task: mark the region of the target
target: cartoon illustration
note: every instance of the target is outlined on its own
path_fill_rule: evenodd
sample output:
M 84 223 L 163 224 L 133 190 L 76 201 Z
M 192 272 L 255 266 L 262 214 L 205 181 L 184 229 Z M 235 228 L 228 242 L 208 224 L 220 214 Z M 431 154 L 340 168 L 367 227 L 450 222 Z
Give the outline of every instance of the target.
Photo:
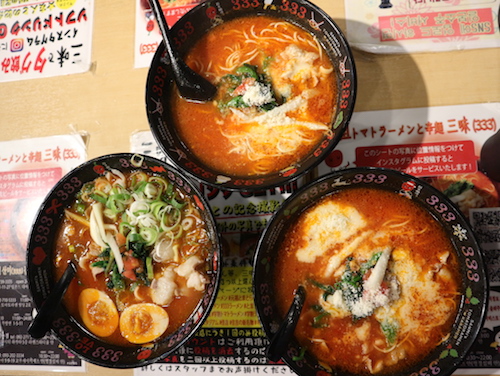
M 273 2 L 273 0 L 264 0 L 264 9 L 266 9 L 270 7 L 273 10 L 277 9 L 276 8 L 276 6 L 272 4 Z
M 499 354 L 500 352 L 500 331 L 496 333 L 494 339 L 494 343 L 493 341 L 490 345 L 490 347 L 495 349 Z
M 381 4 L 378 6 L 382 9 L 387 8 L 391 8 L 393 6 L 390 1 L 391 0 L 381 0 Z

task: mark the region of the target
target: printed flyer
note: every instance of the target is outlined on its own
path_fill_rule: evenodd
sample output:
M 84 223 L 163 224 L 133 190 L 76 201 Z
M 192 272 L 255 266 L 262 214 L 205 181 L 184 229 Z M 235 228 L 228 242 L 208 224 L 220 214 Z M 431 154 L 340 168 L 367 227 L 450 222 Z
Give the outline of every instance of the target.
M 40 1 L 29 0 L 25 1 L 0 1 L 0 82 L 4 82 L 58 76 L 87 72 L 91 65 L 93 10 L 94 4 L 93 0 L 44 0 Z
M 26 272 L 26 250 L 30 229 L 42 200 L 59 179 L 73 168 L 86 160 L 86 148 L 81 136 L 77 135 L 60 136 L 0 142 L 0 232 L 2 236 L 0 240 L 0 370 L 36 370 L 40 371 L 67 370 L 74 372 L 85 372 L 84 363 L 61 346 L 55 337 L 49 334 L 41 339 L 35 340 L 26 332 L 35 312 L 29 290 Z
M 362 1 L 345 0 L 345 10 L 347 38 L 351 46 L 366 51 L 374 53 L 400 53 L 429 52 L 500 47 L 499 23 L 498 19 L 500 0 L 366 0 Z
M 140 68 L 149 67 L 155 52 L 162 39 L 160 31 L 148 0 L 136 0 L 135 42 L 134 55 L 134 68 Z M 194 6 L 203 0 L 159 0 L 161 5 L 167 22 L 170 27 Z
M 343 138 L 327 159 L 318 166 L 314 174 L 307 176 L 308 181 L 336 170 L 359 166 L 385 167 L 403 171 L 426 180 L 440 190 L 454 193 L 451 198 L 470 220 L 484 251 L 491 278 L 491 293 L 487 321 L 474 347 L 456 374 L 499 374 L 500 348 L 500 289 L 500 183 L 489 180 L 481 170 L 479 158 L 483 144 L 500 129 L 500 103 L 362 112 L 355 113 Z M 292 375 L 292 371 L 280 361 L 276 364 L 269 361 L 264 354 L 268 343 L 258 321 L 252 299 L 252 273 L 250 261 L 260 232 L 282 202 L 306 182 L 301 180 L 297 185 L 265 192 L 260 196 L 231 192 L 200 186 L 212 208 L 223 239 L 224 272 L 219 295 L 210 316 L 196 336 L 167 359 L 134 371 L 136 376 L 168 373 L 193 375 L 201 373 L 207 375 L 265 373 L 269 374 Z M 131 135 L 131 152 L 143 153 L 166 160 L 149 130 Z

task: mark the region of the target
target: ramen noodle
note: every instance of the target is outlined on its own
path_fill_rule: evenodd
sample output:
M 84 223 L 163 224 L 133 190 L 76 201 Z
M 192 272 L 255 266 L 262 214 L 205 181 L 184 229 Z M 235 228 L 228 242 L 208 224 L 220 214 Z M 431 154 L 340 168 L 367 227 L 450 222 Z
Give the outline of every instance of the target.
M 395 193 L 371 188 L 350 188 L 327 197 L 302 214 L 288 232 L 278 254 L 275 281 L 278 305 L 284 315 L 290 304 L 294 290 L 299 285 L 305 286 L 307 297 L 295 333 L 302 349 L 312 354 L 325 366 L 344 370 L 353 374 L 381 374 L 401 371 L 419 361 L 449 336 L 459 303 L 461 279 L 458 273 L 457 256 L 441 225 L 427 212 L 415 203 Z
M 249 16 L 228 21 L 212 29 L 195 44 L 185 58 L 188 65 L 217 85 L 217 95 L 214 101 L 200 104 L 186 101 L 176 92 L 172 95 L 170 114 L 181 138 L 194 155 L 206 165 L 225 174 L 240 176 L 265 174 L 285 169 L 310 153 L 323 137 L 331 133 L 331 126 L 337 99 L 336 78 L 333 66 L 327 54 L 314 36 L 299 27 L 287 22 L 265 16 Z
M 201 299 L 208 281 L 207 268 L 207 258 L 212 245 L 202 216 L 194 201 L 164 176 L 150 174 L 140 171 L 126 174 L 114 169 L 83 186 L 72 205 L 67 208 L 57 240 L 54 262 L 57 276 L 61 275 L 70 260 L 77 264 L 77 273 L 63 300 L 68 312 L 96 336 L 110 343 L 120 345 L 142 344 L 154 341 L 175 331 L 187 320 Z

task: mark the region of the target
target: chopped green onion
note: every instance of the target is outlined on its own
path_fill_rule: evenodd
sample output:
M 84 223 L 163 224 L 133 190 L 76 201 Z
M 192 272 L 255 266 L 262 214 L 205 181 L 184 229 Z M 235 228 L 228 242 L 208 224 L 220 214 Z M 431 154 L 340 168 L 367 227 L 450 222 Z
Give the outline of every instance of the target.
M 168 205 L 166 202 L 159 200 L 150 204 L 150 207 L 151 211 L 156 218 L 159 218 L 160 216 L 161 211 L 165 209 Z
M 173 197 L 170 202 L 173 207 L 177 209 L 182 209 L 186 204 L 186 203 L 181 201 L 177 201 L 175 197 Z
M 153 261 L 151 257 L 147 256 L 149 257 L 146 257 L 146 263 L 147 277 L 150 281 L 154 279 Z
M 301 347 L 301 348 L 300 352 L 298 356 L 293 356 L 292 359 L 294 361 L 299 361 L 303 360 L 305 355 L 306 349 L 306 347 Z
M 97 190 L 96 192 L 89 195 L 92 199 L 101 203 L 104 205 L 106 205 L 107 199 L 106 197 L 97 193 Z
M 76 203 L 75 207 L 75 211 L 79 214 L 83 214 L 85 211 L 85 204 L 84 204 L 80 202 Z
M 318 315 L 313 318 L 313 321 L 312 326 L 315 328 L 321 328 L 329 326 L 322 320 L 326 317 L 330 315 L 327 311 L 323 311 Z
M 124 222 L 123 220 L 119 225 L 119 232 L 125 235 L 130 231 L 134 229 L 134 225 L 133 227 L 129 222 Z
M 180 223 L 182 218 L 180 210 L 177 208 L 173 207 L 170 213 L 165 212 L 167 211 L 162 212 L 162 214 L 160 220 L 160 226 L 163 231 L 172 231 L 178 227 Z
M 149 227 L 142 227 L 139 232 L 139 233 L 144 240 L 146 245 L 149 246 L 153 245 L 156 241 L 158 237 L 159 233 L 157 229 Z

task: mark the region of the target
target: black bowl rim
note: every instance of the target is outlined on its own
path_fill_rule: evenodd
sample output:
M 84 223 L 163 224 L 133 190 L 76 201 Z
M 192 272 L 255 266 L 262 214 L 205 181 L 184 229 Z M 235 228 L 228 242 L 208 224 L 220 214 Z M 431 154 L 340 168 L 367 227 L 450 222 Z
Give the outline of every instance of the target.
M 299 172 L 290 177 L 280 176 L 278 172 L 263 177 L 270 176 L 269 181 L 263 184 L 257 185 L 237 185 L 233 183 L 219 183 L 203 177 L 199 175 L 182 165 L 177 164 L 175 160 L 175 156 L 169 149 L 169 145 L 164 145 L 162 137 L 156 126 L 152 120 L 152 111 L 149 111 L 149 101 L 148 88 L 154 74 L 152 69 L 161 59 L 161 57 L 165 50 L 165 42 L 161 41 L 154 55 L 147 74 L 145 95 L 146 109 L 149 126 L 158 145 L 167 157 L 170 160 L 181 170 L 195 180 L 212 187 L 229 191 L 255 192 L 287 185 L 292 183 L 304 177 L 320 164 L 337 146 L 346 130 L 353 114 L 357 96 L 357 85 L 358 85 L 356 64 L 352 50 L 344 33 L 332 17 L 326 12 L 313 3 L 308 0 L 295 0 L 296 3 L 303 4 L 323 17 L 330 25 L 335 30 L 336 36 L 349 61 L 351 74 L 350 81 L 352 82 L 349 103 L 345 110 L 341 128 L 337 129 L 333 138 L 329 142 L 327 147 L 322 150 L 321 157 L 312 159 L 308 156 L 309 165 L 306 167 L 300 166 Z M 210 2 L 203 2 L 198 4 L 181 17 L 181 19 L 173 25 L 171 31 L 173 35 L 183 22 L 194 13 L 201 11 L 200 9 L 211 6 Z M 234 180 L 241 180 L 246 181 L 259 179 L 263 176 L 257 175 L 250 176 L 236 176 Z M 272 15 L 259 8 L 254 15 Z M 216 174 L 224 175 L 224 174 L 211 169 Z M 230 0 L 217 0 L 227 2 Z M 248 15 L 245 12 L 243 16 Z M 185 144 L 180 140 L 183 145 Z
M 488 274 L 482 251 L 468 221 L 457 205 L 447 198 L 441 191 L 419 178 L 401 171 L 386 168 L 374 167 L 353 167 L 330 172 L 303 186 L 286 199 L 265 226 L 256 248 L 252 264 L 253 270 L 252 274 L 254 302 L 259 320 L 267 338 L 270 339 L 274 335 L 262 316 L 261 305 L 258 299 L 259 294 L 256 281 L 259 277 L 259 265 L 260 257 L 269 233 L 278 220 L 278 215 L 284 211 L 288 204 L 313 187 L 319 185 L 326 180 L 355 172 L 362 173 L 378 172 L 391 175 L 403 181 L 413 180 L 442 199 L 448 204 L 460 223 L 465 227 L 472 236 L 470 240 L 476 251 L 475 256 L 480 262 L 480 281 L 483 287 L 481 299 L 482 303 L 479 320 L 476 320 L 473 329 L 465 340 L 466 344 L 460 357 L 456 358 L 443 372 L 442 368 L 437 375 L 442 376 L 450 376 L 460 365 L 470 352 L 475 341 L 483 327 L 486 320 L 488 306 L 489 288 Z M 282 359 L 293 371 L 302 376 L 299 369 L 292 360 L 285 355 Z M 318 200 L 326 195 L 321 193 L 318 197 L 303 206 L 296 215 L 298 215 L 314 205 Z M 338 376 L 355 376 L 349 373 L 335 369 L 331 373 Z M 403 371 L 389 376 L 405 376 L 409 373 Z M 425 363 L 430 358 L 430 354 L 417 364 Z M 458 308 L 459 313 L 463 307 L 464 303 L 463 298 Z M 290 223 L 280 231 L 289 230 Z M 441 223 L 443 222 L 436 218 L 433 213 L 429 213 Z M 453 324 L 453 329 L 457 324 L 456 320 Z
M 39 222 L 48 201 L 66 180 L 78 173 L 78 171 L 91 165 L 108 160 L 124 158 L 128 160 L 137 156 L 164 167 L 166 171 L 161 173 L 172 172 L 182 178 L 184 184 L 188 185 L 192 191 L 188 195 L 196 195 L 202 205 L 206 216 L 210 221 L 210 234 L 215 243 L 213 249 L 214 256 L 212 262 L 216 267 L 213 273 L 213 292 L 209 299 L 202 316 L 193 327 L 190 333 L 177 344 L 166 352 L 143 360 L 139 360 L 135 363 L 122 364 L 118 363 L 110 363 L 100 359 L 89 357 L 84 353 L 78 352 L 59 336 L 53 328 L 49 330 L 63 347 L 84 361 L 100 366 L 113 369 L 127 369 L 141 367 L 151 364 L 170 355 L 194 336 L 207 319 L 216 301 L 222 276 L 222 254 L 220 237 L 212 210 L 206 198 L 202 195 L 194 182 L 188 178 L 175 166 L 152 156 L 138 153 L 126 152 L 121 152 L 98 156 L 88 160 L 75 167 L 63 176 L 58 181 L 45 196 L 34 218 L 28 240 L 26 258 L 26 265 L 28 288 L 33 305 L 38 311 L 43 303 L 41 297 L 39 303 L 33 293 L 35 287 L 31 269 L 30 251 L 33 247 L 33 236 L 35 225 Z M 92 338 L 97 338 L 73 317 L 69 315 L 63 306 L 57 307 L 59 315 L 67 316 L 71 324 L 75 325 Z M 187 320 L 192 320 L 193 314 L 197 312 L 202 302 L 201 300 Z M 50 290 L 54 289 L 55 281 L 49 280 Z M 139 345 L 129 347 L 133 349 L 147 349 Z M 113 344 L 112 347 L 118 348 Z

